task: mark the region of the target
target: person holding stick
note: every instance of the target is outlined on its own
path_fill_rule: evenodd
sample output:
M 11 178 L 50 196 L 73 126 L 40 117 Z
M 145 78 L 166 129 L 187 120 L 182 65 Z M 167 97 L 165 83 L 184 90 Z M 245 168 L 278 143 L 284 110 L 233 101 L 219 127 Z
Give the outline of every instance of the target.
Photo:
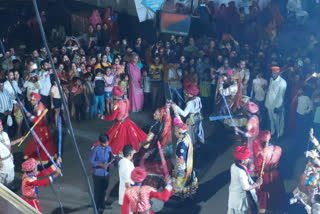
M 256 214 L 258 213 L 257 198 L 255 190 L 256 188 L 260 187 L 264 180 L 261 177 L 254 183 L 250 176 L 250 172 L 247 167 L 250 161 L 251 152 L 248 146 L 244 145 L 245 146 L 237 146 L 234 152 L 235 161 L 232 165 L 230 170 L 231 172 L 231 182 L 229 187 L 228 210 L 227 214 L 250 214 L 248 213 Z
M 21 166 L 24 173 L 22 179 L 22 199 L 25 201 L 41 213 L 43 213 L 42 212 L 38 198 L 39 196 L 38 191 L 39 193 L 39 187 L 44 187 L 55 181 L 57 177 L 61 174 L 61 169 L 57 168 L 53 165 L 52 165 L 48 168 L 38 172 L 37 167 L 37 161 L 33 158 L 29 158 L 29 159 L 23 162 Z M 59 157 L 56 162 L 56 165 L 60 165 L 62 161 Z M 44 179 L 38 180 L 38 177 L 42 177 L 46 176 L 46 174 L 50 175 L 48 177 Z
M 255 173 L 260 175 L 263 180 L 261 187 L 256 189 L 258 199 L 259 207 L 259 213 L 274 212 L 279 211 L 283 211 L 285 203 L 285 192 L 284 185 L 279 173 L 278 165 L 281 157 L 282 151 L 281 147 L 273 145 L 269 142 L 271 138 L 271 134 L 268 130 L 260 131 L 258 138 L 261 140 L 262 148 L 256 156 L 255 165 Z
M 56 158 L 57 156 L 56 148 L 54 144 L 52 139 L 52 135 L 46 119 L 43 115 L 45 111 L 46 113 L 46 107 L 40 102 L 41 98 L 41 95 L 35 92 L 31 93 L 31 103 L 34 108 L 34 114 L 30 113 L 31 112 L 26 112 L 26 115 L 30 121 L 37 124 L 33 129 L 35 133 L 39 136 L 39 138 L 51 156 L 52 158 Z M 39 160 L 33 138 L 31 138 L 25 152 L 24 159 L 33 158 L 39 162 Z M 40 157 L 44 165 L 48 163 L 50 159 L 41 147 L 39 147 Z

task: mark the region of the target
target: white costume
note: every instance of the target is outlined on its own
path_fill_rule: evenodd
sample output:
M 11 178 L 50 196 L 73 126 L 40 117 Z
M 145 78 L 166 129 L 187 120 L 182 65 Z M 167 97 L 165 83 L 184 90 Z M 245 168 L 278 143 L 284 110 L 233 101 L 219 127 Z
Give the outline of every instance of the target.
M 275 136 L 280 137 L 283 135 L 284 129 L 284 112 L 283 105 L 285 93 L 287 85 L 286 81 L 280 76 L 278 76 L 275 80 L 271 77 L 269 87 L 266 95 L 265 106 L 267 108 L 270 121 L 271 130 L 271 134 L 278 134 Z M 273 112 L 276 108 L 279 110 L 278 113 Z
M 119 162 L 119 181 L 120 179 L 119 186 L 119 204 L 121 205 L 123 204 L 123 200 L 125 193 L 126 188 L 125 185 L 127 183 L 134 184 L 134 183 L 131 179 L 131 173 L 134 169 L 135 168 L 133 163 L 129 160 L 126 158 L 122 158 Z
M 15 176 L 14 170 L 13 155 L 12 157 L 11 150 L 11 145 L 10 140 L 7 133 L 3 131 L 0 134 L 0 160 L 1 164 L 0 171 L 0 183 L 7 186 L 14 180 L 14 174 Z
M 191 138 L 193 144 L 194 144 L 200 140 L 203 144 L 204 142 L 204 133 L 202 125 L 202 118 L 201 113 L 202 105 L 200 97 L 195 97 L 195 98 L 188 101 L 184 110 L 182 110 L 177 104 L 175 110 L 176 108 L 177 113 L 183 117 L 188 117 L 186 122 L 188 126 L 188 132 Z
M 230 172 L 231 170 L 231 182 L 229 188 L 228 206 L 228 210 L 227 214 L 249 214 L 249 210 L 248 203 L 246 195 L 246 192 L 254 182 L 253 181 L 250 176 L 248 176 L 246 172 L 242 169 L 240 168 L 234 163 L 231 167 Z M 256 192 L 255 194 L 255 189 L 250 190 L 254 200 L 257 201 Z

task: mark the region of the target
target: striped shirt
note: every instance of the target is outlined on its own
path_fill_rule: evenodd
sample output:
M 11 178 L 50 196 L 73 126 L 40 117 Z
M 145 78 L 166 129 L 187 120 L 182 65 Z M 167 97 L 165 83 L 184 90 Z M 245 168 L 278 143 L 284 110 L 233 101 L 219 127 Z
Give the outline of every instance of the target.
M 13 107 L 13 104 L 9 93 L 6 89 L 2 89 L 4 90 L 0 91 L 0 113 L 3 113 L 7 111 L 12 111 Z

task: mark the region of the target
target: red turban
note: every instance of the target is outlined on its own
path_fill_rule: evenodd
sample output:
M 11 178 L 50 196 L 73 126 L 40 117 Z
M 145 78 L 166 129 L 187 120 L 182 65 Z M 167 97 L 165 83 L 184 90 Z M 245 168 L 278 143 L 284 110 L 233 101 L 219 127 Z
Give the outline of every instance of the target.
M 146 177 L 147 176 L 147 172 L 141 167 L 134 167 L 136 168 L 132 171 L 131 176 L 131 180 L 136 183 L 142 183 Z
M 21 166 L 22 166 L 22 170 L 26 172 L 29 172 L 34 170 L 37 166 L 37 161 L 33 158 L 29 158 L 29 159 L 23 162 Z
M 247 107 L 248 111 L 253 114 L 259 111 L 259 107 L 253 102 L 248 102 Z
M 271 134 L 269 130 L 261 130 L 259 133 L 258 138 L 263 142 L 265 142 L 271 139 Z
M 116 96 L 121 97 L 125 94 L 124 93 L 123 89 L 119 86 L 114 86 L 112 92 L 113 95 Z
M 234 155 L 235 159 L 240 160 L 246 160 L 250 158 L 251 156 L 251 152 L 248 146 L 238 146 L 235 148 Z
M 37 93 L 33 92 L 31 94 L 31 99 L 33 99 L 37 101 L 40 101 L 41 99 L 41 95 Z
M 190 94 L 194 96 L 197 96 L 199 92 L 199 90 L 194 84 L 190 84 L 186 89 L 186 91 L 189 95 Z
M 272 66 L 271 68 L 272 72 L 280 72 L 280 67 L 278 66 Z
M 188 128 L 187 124 L 184 123 L 180 120 L 179 122 L 176 117 L 174 120 L 175 125 L 180 131 L 184 133 L 185 132 L 186 132 Z

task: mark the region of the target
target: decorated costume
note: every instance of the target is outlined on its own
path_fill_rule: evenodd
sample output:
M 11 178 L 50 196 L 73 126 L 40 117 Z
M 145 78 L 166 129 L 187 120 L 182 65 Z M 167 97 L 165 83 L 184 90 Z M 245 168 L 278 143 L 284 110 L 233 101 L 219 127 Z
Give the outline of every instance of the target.
M 284 198 L 285 200 L 285 191 L 283 182 L 280 176 L 280 173 L 278 167 L 279 161 L 282 153 L 282 149 L 278 146 L 273 145 L 269 143 L 267 147 L 263 148 L 259 153 L 258 151 L 257 157 L 255 161 L 255 173 L 260 175 L 264 157 L 265 157 L 264 172 L 262 176 L 263 180 L 263 184 L 258 188 L 256 190 L 259 206 L 259 213 L 264 213 L 272 211 L 272 212 L 282 210 L 285 203 Z M 268 141 L 271 137 L 270 131 L 262 131 L 259 135 L 260 141 L 264 142 Z
M 36 126 L 35 125 L 34 131 L 38 136 L 41 141 L 53 159 L 57 156 L 56 150 L 56 146 L 54 144 L 52 139 L 52 135 L 47 121 L 46 116 L 43 116 Z M 45 110 L 46 108 L 40 100 L 41 100 L 41 95 L 37 93 L 31 93 L 31 99 L 38 101 L 38 104 L 34 106 L 35 114 L 36 115 L 32 115 L 28 117 L 33 123 L 37 122 Z M 39 164 L 39 161 L 33 138 L 31 138 L 29 142 L 25 152 L 24 159 L 32 158 L 36 159 Z M 42 162 L 45 164 L 49 162 L 49 158 L 41 147 L 42 146 L 38 146 Z
M 190 84 L 186 86 L 185 90 L 187 94 L 192 95 L 191 99 L 187 101 L 185 109 L 183 111 L 179 106 L 175 105 L 175 111 L 180 115 L 184 117 L 187 117 L 186 123 L 188 126 L 188 132 L 190 136 L 192 143 L 196 146 L 198 146 L 198 142 L 204 143 L 204 133 L 202 125 L 202 118 L 203 120 L 201 113 L 202 105 L 200 97 L 197 96 L 199 92 L 199 90 L 195 85 L 191 84 Z
M 39 197 L 38 192 L 39 192 L 38 188 L 41 187 L 47 186 L 50 182 L 54 182 L 55 180 L 54 176 L 49 176 L 49 177 L 38 181 L 38 177 L 42 177 L 47 175 L 46 174 L 44 170 L 43 170 L 39 172 L 35 175 L 28 174 L 28 172 L 30 172 L 37 168 L 37 161 L 33 158 L 29 158 L 29 159 L 25 161 L 22 165 L 22 170 L 25 171 L 22 178 L 22 188 L 21 186 L 22 194 L 22 199 L 24 200 L 33 207 L 41 213 L 42 213 L 39 202 L 38 197 Z M 48 175 L 49 174 L 53 173 L 56 169 L 52 164 L 52 166 L 46 169 L 45 169 Z
M 146 148 L 142 147 L 139 152 L 135 154 L 134 159 L 136 164 L 134 165 L 143 167 L 149 173 L 153 173 L 159 175 L 163 175 L 162 165 L 160 161 L 160 157 L 157 142 L 159 141 L 161 145 L 167 164 L 170 172 L 172 168 L 171 158 L 173 151 L 172 144 L 172 140 L 171 125 L 172 121 L 169 108 L 165 106 L 161 108 L 160 107 L 159 112 L 160 118 L 150 127 L 148 135 L 146 142 L 149 146 Z
M 175 195 L 179 197 L 184 198 L 190 197 L 195 194 L 198 187 L 198 181 L 195 173 L 193 170 L 193 146 L 189 134 L 187 133 L 188 127 L 187 125 L 177 118 L 175 118 L 175 129 L 180 133 L 182 133 L 177 141 L 176 156 L 176 161 L 174 171 L 175 178 L 174 176 L 173 180 Z
M 129 210 L 135 214 L 154 214 L 150 210 L 151 206 L 150 201 L 153 197 L 154 198 L 164 201 L 168 201 L 172 193 L 172 188 L 171 184 L 167 184 L 165 188 L 164 192 L 158 192 L 157 190 L 150 186 L 145 185 L 141 185 L 147 175 L 146 171 L 140 167 L 136 167 L 131 174 L 131 179 L 136 185 L 126 189 L 122 207 L 121 214 L 129 214 Z
M 133 146 L 134 150 L 139 151 L 139 143 L 143 141 L 147 138 L 147 135 L 128 117 L 129 115 L 130 103 L 128 99 L 123 99 L 124 92 L 120 86 L 115 86 L 113 89 L 112 94 L 120 98 L 114 106 L 114 110 L 112 114 L 108 116 L 102 116 L 101 118 L 104 120 L 116 120 L 112 127 L 105 132 L 109 137 L 109 145 L 112 149 L 113 154 L 117 155 L 122 150 L 125 145 L 130 144 Z

